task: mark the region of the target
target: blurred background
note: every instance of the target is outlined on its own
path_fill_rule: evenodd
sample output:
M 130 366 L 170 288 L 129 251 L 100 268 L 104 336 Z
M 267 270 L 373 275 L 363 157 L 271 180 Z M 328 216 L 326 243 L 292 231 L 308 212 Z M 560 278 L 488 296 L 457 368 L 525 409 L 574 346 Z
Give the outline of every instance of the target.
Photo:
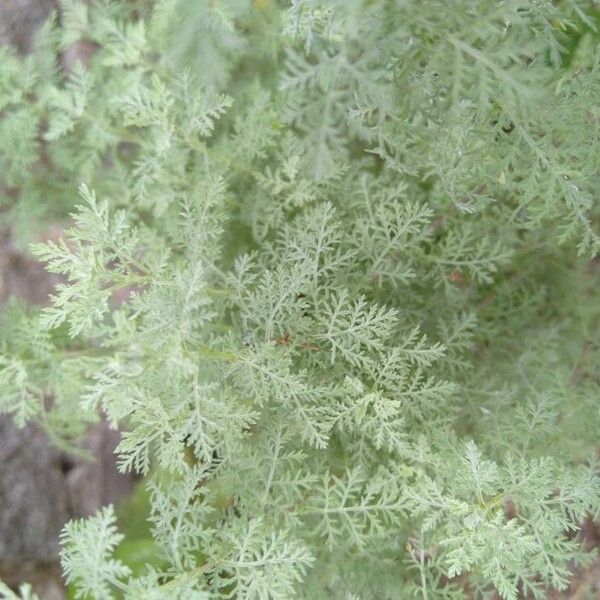
M 64 453 L 54 447 L 38 427 L 31 425 L 19 430 L 12 425 L 11 416 L 0 416 L 0 578 L 11 586 L 29 580 L 42 600 L 59 600 L 65 598 L 67 593 L 62 586 L 58 557 L 58 535 L 66 520 L 92 514 L 101 506 L 129 496 L 133 487 L 133 478 L 117 473 L 113 452 L 119 434 L 103 424 L 89 428 L 84 445 L 95 459 L 89 460 Z M 3 227 L 0 231 L 0 305 L 4 305 L 10 297 L 14 296 L 30 304 L 44 305 L 56 281 L 55 277 L 45 272 L 43 267 L 12 242 L 10 231 Z M 11 46 L 23 55 L 29 51 L 34 33 L 55 7 L 53 0 L 0 0 L 0 44 Z M 43 237 L 53 237 L 60 233 L 51 222 Z

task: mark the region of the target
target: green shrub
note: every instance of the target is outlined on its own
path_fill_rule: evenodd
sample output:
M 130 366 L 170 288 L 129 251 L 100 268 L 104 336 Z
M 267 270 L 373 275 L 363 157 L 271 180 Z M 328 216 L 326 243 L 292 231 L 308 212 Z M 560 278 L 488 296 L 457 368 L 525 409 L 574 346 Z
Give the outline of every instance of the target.
M 597 7 L 587 0 L 292 0 L 229 0 L 102 2 L 65 1 L 40 33 L 36 51 L 22 59 L 2 50 L 0 73 L 2 216 L 24 244 L 39 239 L 45 224 L 75 212 L 61 240 L 33 244 L 33 252 L 61 277 L 50 307 L 36 312 L 12 304 L 4 311 L 0 335 L 0 406 L 21 424 L 34 417 L 65 447 L 74 447 L 87 424 L 103 414 L 123 433 L 117 451 L 120 468 L 147 476 L 152 537 L 147 567 L 128 565 L 112 508 L 66 526 L 62 536 L 63 571 L 80 598 L 207 599 L 359 599 L 536 597 L 567 586 L 574 566 L 592 559 L 576 534 L 583 520 L 600 510 L 600 483 L 594 459 L 598 427 L 599 333 L 598 287 L 600 148 L 600 54 Z M 81 182 L 79 204 L 70 206 Z

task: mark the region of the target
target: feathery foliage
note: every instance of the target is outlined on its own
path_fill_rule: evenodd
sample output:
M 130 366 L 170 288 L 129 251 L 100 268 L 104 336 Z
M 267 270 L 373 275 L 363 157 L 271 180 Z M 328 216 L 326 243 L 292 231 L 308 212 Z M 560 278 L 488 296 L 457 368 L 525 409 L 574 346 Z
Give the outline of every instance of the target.
M 58 443 L 74 445 L 87 424 L 103 414 L 120 432 L 119 469 L 146 475 L 156 559 L 138 573 L 114 553 L 122 539 L 111 508 L 64 527 L 62 565 L 79 598 L 210 599 L 433 599 L 546 597 L 550 589 L 567 587 L 573 566 L 592 559 L 576 534 L 584 519 L 600 516 L 600 482 L 594 457 L 600 414 L 597 404 L 600 376 L 598 289 L 600 141 L 600 11 L 591 0 L 424 1 L 365 0 L 221 1 L 139 0 L 135 2 L 64 0 L 40 33 L 35 51 L 22 59 L 3 49 L 0 64 L 0 194 L 3 220 L 60 279 L 49 306 L 35 313 L 12 304 L 3 312 L 0 333 L 0 409 L 14 414 L 17 424 L 39 419 Z M 60 240 L 40 241 L 42 222 L 63 219 L 72 214 Z M 71 205 L 77 186 L 82 200 Z

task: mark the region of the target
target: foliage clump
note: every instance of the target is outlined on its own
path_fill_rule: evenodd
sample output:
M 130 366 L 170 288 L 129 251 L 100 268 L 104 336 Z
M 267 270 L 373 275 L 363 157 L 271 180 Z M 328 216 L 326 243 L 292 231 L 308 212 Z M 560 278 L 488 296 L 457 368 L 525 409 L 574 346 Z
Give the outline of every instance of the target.
M 79 598 L 210 599 L 349 599 L 529 597 L 545 599 L 550 588 L 566 589 L 573 566 L 591 560 L 576 534 L 584 518 L 599 516 L 600 484 L 594 455 L 598 428 L 598 287 L 600 142 L 600 14 L 589 0 L 440 1 L 344 0 L 97 1 L 63 0 L 29 56 L 20 59 L 3 49 L 0 64 L 0 154 L 3 218 L 24 243 L 40 237 L 32 225 L 73 213 L 62 239 L 33 244 L 33 252 L 61 277 L 50 306 L 36 313 L 11 304 L 0 327 L 0 408 L 21 423 L 37 418 L 59 443 L 70 446 L 101 413 L 123 433 L 117 451 L 120 468 L 147 476 L 153 556 L 135 571 L 117 551 L 122 538 L 111 507 L 65 527 L 62 537 L 64 574 Z M 77 185 L 82 199 L 70 206 Z

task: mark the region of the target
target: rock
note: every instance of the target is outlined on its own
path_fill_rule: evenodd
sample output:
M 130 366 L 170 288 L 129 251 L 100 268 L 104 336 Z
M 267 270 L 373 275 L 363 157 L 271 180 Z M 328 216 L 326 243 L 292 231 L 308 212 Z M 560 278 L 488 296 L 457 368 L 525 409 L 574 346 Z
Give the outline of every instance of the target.
M 103 506 L 109 504 L 117 502 L 120 498 L 131 493 L 133 480 L 131 476 L 121 474 L 117 471 L 114 451 L 120 439 L 120 435 L 118 431 L 109 428 L 108 423 L 104 421 L 89 428 L 87 435 L 82 445 L 89 450 L 94 459 L 90 461 L 78 459 L 74 460 L 67 456 L 63 456 L 63 465 L 70 504 L 71 514 L 76 516 L 93 514 Z
M 0 420 L 0 462 L 2 469 L 0 480 L 0 578 L 12 586 L 27 579 L 39 591 L 54 587 L 61 591 L 58 563 L 58 536 L 63 525 L 70 516 L 68 491 L 61 468 L 60 453 L 51 447 L 45 434 L 33 424 L 21 430 L 15 429 L 9 417 L 3 416 Z M 41 598 L 51 598 L 48 593 Z
M 0 5 L 0 44 L 15 46 L 22 54 L 30 49 L 34 33 L 45 20 L 56 4 L 54 0 L 1 0 Z
M 0 241 L 0 305 L 4 304 L 12 295 L 29 304 L 40 305 L 46 305 L 50 294 L 60 280 L 57 275 L 48 273 L 44 268 L 42 264 L 13 245 L 8 235 L 4 235 Z
M 0 480 L 0 561 L 15 560 L 48 562 L 56 559 L 58 547 L 58 534 L 62 525 L 69 517 L 69 498 L 61 466 L 60 453 L 51 447 L 45 434 L 37 427 L 29 425 L 19 431 L 13 426 L 10 417 L 4 416 L 0 418 L 0 462 L 2 469 Z

